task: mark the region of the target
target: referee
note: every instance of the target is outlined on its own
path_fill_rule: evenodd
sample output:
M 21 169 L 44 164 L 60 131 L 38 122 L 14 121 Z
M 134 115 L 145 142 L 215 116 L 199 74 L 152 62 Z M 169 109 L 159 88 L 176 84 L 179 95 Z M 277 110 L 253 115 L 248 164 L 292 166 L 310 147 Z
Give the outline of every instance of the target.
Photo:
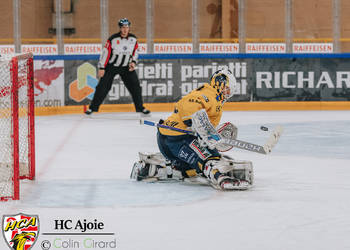
M 139 80 L 135 70 L 138 57 L 138 45 L 136 36 L 129 32 L 131 22 L 126 18 L 124 18 L 119 20 L 118 24 L 120 28 L 120 32 L 112 35 L 107 41 L 100 57 L 98 65 L 99 69 L 98 74 L 100 80 L 96 88 L 93 99 L 85 114 L 89 115 L 94 112 L 98 112 L 99 107 L 111 89 L 114 78 L 118 73 L 132 97 L 136 111 L 146 115 L 150 114 L 150 111 L 143 107 L 142 92 Z

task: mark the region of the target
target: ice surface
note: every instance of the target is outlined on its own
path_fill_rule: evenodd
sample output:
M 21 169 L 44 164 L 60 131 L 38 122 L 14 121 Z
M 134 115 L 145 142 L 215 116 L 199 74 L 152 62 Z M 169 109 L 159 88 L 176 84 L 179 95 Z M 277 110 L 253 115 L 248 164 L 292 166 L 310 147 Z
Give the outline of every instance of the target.
M 350 249 L 350 152 L 350 111 L 280 111 L 276 112 L 224 112 L 222 122 L 230 121 L 238 126 L 238 138 L 262 145 L 270 134 L 259 129 L 262 124 L 271 131 L 275 125 L 284 125 L 284 133 L 271 154 L 266 156 L 236 149 L 227 152 L 233 158 L 250 160 L 254 163 L 255 185 L 250 191 L 220 192 L 209 187 L 175 183 L 140 183 L 129 180 L 132 165 L 138 156 L 138 151 L 157 152 L 157 148 L 154 127 L 139 125 L 136 115 L 131 113 L 113 113 L 95 114 L 91 117 L 75 115 L 36 117 L 36 150 L 37 178 L 35 182 L 24 181 L 21 185 L 21 201 L 0 203 L 2 214 L 14 214 L 20 212 L 40 215 L 41 232 L 54 232 L 54 219 L 97 219 L 105 223 L 105 231 L 116 233 L 117 249 L 234 249 L 245 250 L 249 249 L 272 250 Z M 33 249 L 41 249 L 40 242 L 46 239 L 53 241 L 54 237 L 41 235 L 37 244 Z M 155 120 L 168 115 L 167 113 L 154 113 L 151 119 Z M 5 242 L 0 239 L 0 249 L 7 249 Z

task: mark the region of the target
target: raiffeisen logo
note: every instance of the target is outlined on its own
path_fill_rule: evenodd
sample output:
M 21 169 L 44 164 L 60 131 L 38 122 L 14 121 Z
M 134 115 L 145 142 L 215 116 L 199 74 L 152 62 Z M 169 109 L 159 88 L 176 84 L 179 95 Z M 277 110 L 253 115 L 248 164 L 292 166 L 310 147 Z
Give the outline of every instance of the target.
M 77 70 L 77 79 L 70 83 L 69 86 L 69 95 L 71 99 L 77 102 L 80 102 L 87 98 L 91 100 L 92 100 L 98 81 L 96 77 L 96 68 L 92 65 L 89 63 L 85 62 L 85 63 L 78 67 Z
M 2 232 L 6 242 L 10 249 L 17 250 L 30 250 L 34 245 L 38 238 L 39 234 L 39 218 L 35 215 L 17 214 L 15 215 L 4 215 L 2 225 Z

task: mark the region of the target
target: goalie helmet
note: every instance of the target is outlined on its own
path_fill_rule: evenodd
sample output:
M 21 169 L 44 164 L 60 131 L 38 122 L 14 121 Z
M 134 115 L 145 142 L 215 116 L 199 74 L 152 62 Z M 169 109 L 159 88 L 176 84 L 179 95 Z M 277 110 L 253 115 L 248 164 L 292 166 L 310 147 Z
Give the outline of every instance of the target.
M 235 90 L 237 86 L 237 84 L 236 80 L 231 71 L 227 68 L 224 68 L 217 71 L 212 75 L 211 79 L 210 84 L 213 88 L 217 90 L 219 99 L 220 100 L 224 102 L 228 100 L 234 93 Z
M 124 26 L 130 26 L 131 24 L 131 23 L 127 18 L 123 18 L 119 20 L 118 23 L 118 24 L 120 28 Z

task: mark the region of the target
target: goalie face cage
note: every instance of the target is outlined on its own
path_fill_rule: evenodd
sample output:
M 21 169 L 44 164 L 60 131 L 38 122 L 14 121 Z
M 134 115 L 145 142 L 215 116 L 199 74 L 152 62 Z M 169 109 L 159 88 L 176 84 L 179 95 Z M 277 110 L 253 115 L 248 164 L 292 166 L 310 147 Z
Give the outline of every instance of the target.
M 5 201 L 9 199 L 19 200 L 19 179 L 28 179 L 33 180 L 35 176 L 35 162 L 34 107 L 33 70 L 33 55 L 30 53 L 13 56 L 0 57 L 0 200 Z

